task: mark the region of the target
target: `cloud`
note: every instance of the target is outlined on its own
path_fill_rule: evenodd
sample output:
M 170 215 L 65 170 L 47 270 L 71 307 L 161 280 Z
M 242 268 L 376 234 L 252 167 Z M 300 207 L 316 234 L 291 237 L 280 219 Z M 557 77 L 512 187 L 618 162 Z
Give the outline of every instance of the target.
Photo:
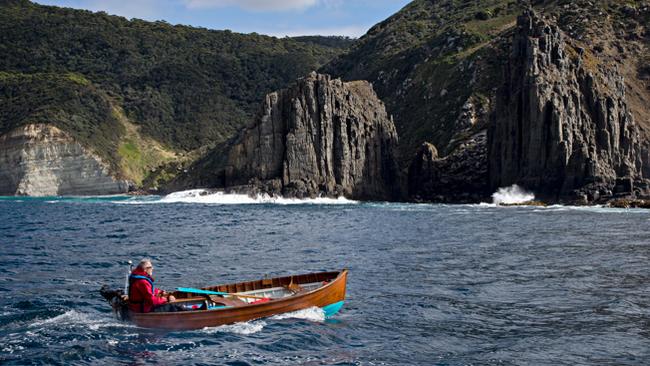
M 277 11 L 302 10 L 314 6 L 318 3 L 318 0 L 183 0 L 184 4 L 191 9 L 223 7 L 231 7 L 233 6 L 242 8 L 246 10 L 259 11 Z

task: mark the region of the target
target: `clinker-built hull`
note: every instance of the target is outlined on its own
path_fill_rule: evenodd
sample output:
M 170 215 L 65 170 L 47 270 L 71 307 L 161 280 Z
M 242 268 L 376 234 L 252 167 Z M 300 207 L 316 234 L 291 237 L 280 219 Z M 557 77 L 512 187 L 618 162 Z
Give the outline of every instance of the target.
M 240 295 L 227 295 L 223 297 L 208 296 L 211 305 L 228 305 L 219 307 L 205 305 L 204 310 L 197 310 L 174 312 L 163 312 L 141 313 L 129 312 L 129 319 L 139 327 L 175 330 L 186 330 L 217 326 L 246 321 L 299 310 L 316 306 L 324 309 L 326 314 L 330 315 L 338 311 L 343 304 L 345 297 L 347 274 L 347 269 L 337 272 L 323 272 L 273 278 L 267 278 L 255 281 L 205 287 L 203 290 L 233 293 Z M 195 295 L 181 292 L 173 293 L 179 304 L 201 301 L 203 299 Z M 255 297 L 269 298 L 269 300 L 256 302 L 250 298 Z M 267 293 L 275 296 L 267 297 Z

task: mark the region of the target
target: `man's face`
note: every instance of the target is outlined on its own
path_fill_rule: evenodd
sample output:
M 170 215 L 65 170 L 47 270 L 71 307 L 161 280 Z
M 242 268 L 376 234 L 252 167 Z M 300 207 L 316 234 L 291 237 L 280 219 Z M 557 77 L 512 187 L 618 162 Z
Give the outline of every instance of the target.
M 144 269 L 147 274 L 151 276 L 153 272 L 153 267 L 152 263 L 148 262 L 147 264 L 146 262 Z

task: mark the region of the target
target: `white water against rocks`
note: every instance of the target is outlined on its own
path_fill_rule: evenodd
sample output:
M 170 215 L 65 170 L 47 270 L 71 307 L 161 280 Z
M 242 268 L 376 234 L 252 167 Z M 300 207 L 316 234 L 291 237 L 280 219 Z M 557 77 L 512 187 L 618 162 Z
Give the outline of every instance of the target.
M 191 190 L 175 192 L 158 199 L 142 198 L 137 197 L 132 200 L 121 202 L 131 204 L 170 203 L 188 203 L 211 204 L 229 205 L 252 204 L 275 204 L 284 205 L 307 204 L 316 204 L 320 205 L 327 204 L 354 204 L 358 201 L 349 200 L 344 197 L 333 198 L 327 197 L 322 197 L 302 199 L 273 196 L 266 194 L 260 194 L 253 196 L 242 194 L 227 193 L 219 191 L 213 191 L 202 189 Z
M 500 189 L 492 195 L 493 200 L 493 204 L 499 205 L 500 204 L 516 204 L 523 203 L 531 201 L 535 199 L 535 197 L 533 193 L 527 191 L 521 187 L 515 184 L 509 187 L 498 188 Z

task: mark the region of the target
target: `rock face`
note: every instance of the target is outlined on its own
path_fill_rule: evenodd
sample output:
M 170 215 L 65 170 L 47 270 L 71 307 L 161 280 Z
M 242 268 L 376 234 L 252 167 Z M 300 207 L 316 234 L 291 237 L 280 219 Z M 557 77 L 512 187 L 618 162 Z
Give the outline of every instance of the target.
M 639 131 L 627 106 L 624 81 L 614 66 L 599 63 L 595 58 L 583 49 L 568 42 L 564 34 L 552 21 L 544 19 L 529 10 L 517 20 L 511 55 L 505 74 L 505 83 L 498 92 L 495 119 L 489 131 L 489 176 L 492 189 L 518 184 L 532 190 L 537 194 L 554 199 L 563 198 L 592 201 L 616 194 L 630 194 L 645 189 L 645 182 L 642 178 L 641 149 Z
M 482 132 L 467 140 L 453 152 L 441 159 L 434 145 L 425 142 L 417 152 L 409 167 L 408 177 L 409 199 L 416 201 L 448 202 L 459 203 L 479 202 L 490 195 L 488 183 L 487 168 L 487 143 L 486 133 Z
M 0 137 L 0 195 L 18 195 L 41 196 L 68 195 L 99 195 L 123 193 L 128 191 L 130 185 L 125 181 L 119 181 L 110 176 L 107 166 L 96 156 L 77 143 L 68 135 L 54 126 L 41 124 L 31 124 L 16 129 Z
M 356 199 L 396 199 L 399 193 L 399 179 L 395 156 L 398 139 L 392 119 L 388 115 L 383 104 L 377 97 L 369 83 L 364 81 L 344 82 L 325 75 L 312 73 L 289 88 L 267 95 L 260 114 L 253 125 L 241 132 L 237 140 L 230 149 L 225 168 L 223 186 L 251 192 L 262 192 L 297 197 L 304 197 L 322 194 L 332 196 L 344 196 Z

